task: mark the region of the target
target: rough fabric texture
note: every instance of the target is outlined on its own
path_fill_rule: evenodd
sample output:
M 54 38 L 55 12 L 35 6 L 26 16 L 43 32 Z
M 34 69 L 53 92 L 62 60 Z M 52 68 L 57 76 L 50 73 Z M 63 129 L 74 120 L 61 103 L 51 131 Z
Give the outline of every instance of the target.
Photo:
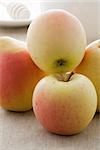
M 25 112 L 23 113 L 18 113 L 6 111 L 0 108 L 0 150 L 45 150 L 90 150 L 100 150 L 100 117 L 97 113 L 96 115 L 89 126 L 88 127 L 88 128 L 81 133 L 73 136 L 61 136 L 52 134 L 45 130 L 39 123 L 35 118 L 35 117 L 32 111 Z

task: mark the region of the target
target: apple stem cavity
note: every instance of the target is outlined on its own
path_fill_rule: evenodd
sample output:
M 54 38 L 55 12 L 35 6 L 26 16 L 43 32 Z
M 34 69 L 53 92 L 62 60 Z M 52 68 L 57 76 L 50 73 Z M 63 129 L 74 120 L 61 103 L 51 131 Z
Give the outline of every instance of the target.
M 70 81 L 71 76 L 75 73 L 73 71 L 71 72 L 64 73 L 58 74 L 56 74 L 57 79 L 60 81 L 66 82 Z

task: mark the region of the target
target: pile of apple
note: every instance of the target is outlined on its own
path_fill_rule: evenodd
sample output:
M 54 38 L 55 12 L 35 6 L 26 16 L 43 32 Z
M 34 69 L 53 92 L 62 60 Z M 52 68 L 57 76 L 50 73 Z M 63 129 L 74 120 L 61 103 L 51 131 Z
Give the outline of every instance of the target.
M 49 131 L 53 133 L 64 135 L 70 135 L 78 133 L 85 129 L 93 118 L 96 111 L 100 112 L 100 39 L 90 44 L 86 48 L 86 35 L 83 26 L 77 18 L 71 14 L 63 10 L 52 10 L 43 13 L 34 20 L 29 27 L 27 35 L 27 46 L 22 42 L 9 37 L 1 37 L 0 40 L 0 105 L 4 108 L 8 110 L 17 111 L 25 111 L 31 109 L 33 104 L 33 109 L 36 117 L 39 122 Z

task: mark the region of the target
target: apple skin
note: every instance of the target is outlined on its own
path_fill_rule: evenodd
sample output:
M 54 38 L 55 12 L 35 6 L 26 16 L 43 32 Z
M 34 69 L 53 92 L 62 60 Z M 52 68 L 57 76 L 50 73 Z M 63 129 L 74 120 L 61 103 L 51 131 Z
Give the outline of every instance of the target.
M 70 81 L 66 82 L 60 81 L 55 77 L 50 75 L 45 77 L 41 80 L 38 83 L 35 88 L 33 95 L 33 107 L 35 115 L 38 121 L 49 131 L 56 134 L 67 135 L 71 135 L 76 134 L 80 132 L 84 129 L 85 129 L 92 119 L 95 113 L 97 106 L 97 97 L 95 88 L 91 81 L 86 77 L 80 74 L 75 74 L 71 76 Z
M 97 111 L 100 112 L 100 39 L 98 40 L 97 40 L 91 43 L 86 47 L 85 51 L 85 55 L 82 61 L 79 65 L 75 70 L 75 72 L 80 73 L 88 77 L 93 83 L 95 87 L 97 92 L 98 102 Z
M 26 51 L 25 43 L 14 39 L 9 37 L 0 37 L 0 106 L 4 108 L 5 109 L 13 111 L 24 111 L 28 110 L 32 108 L 32 98 L 33 90 L 38 81 L 44 76 L 44 74 L 33 62 L 27 50 Z
M 73 70 L 81 61 L 84 55 L 84 51 L 86 44 L 86 37 L 85 32 L 82 25 L 78 19 L 74 16 L 66 11 L 62 10 L 51 10 L 43 13 L 32 22 L 28 29 L 27 38 L 27 46 L 30 52 L 32 58 L 38 67 L 48 73 L 58 73 L 67 72 Z

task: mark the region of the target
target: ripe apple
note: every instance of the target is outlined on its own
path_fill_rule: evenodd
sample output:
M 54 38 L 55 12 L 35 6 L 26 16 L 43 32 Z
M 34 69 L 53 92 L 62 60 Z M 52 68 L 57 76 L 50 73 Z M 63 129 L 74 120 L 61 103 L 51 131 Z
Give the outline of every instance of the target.
M 78 133 L 84 129 L 89 124 L 93 117 L 95 113 L 97 106 L 97 97 L 95 88 L 91 81 L 86 77 L 80 74 L 74 74 L 70 76 L 69 75 L 68 80 L 63 76 L 56 76 L 52 75 L 44 77 L 43 79 L 39 81 L 35 88 L 33 95 L 33 107 L 35 115 L 38 121 L 49 131 L 53 133 L 64 135 L 70 135 Z
M 82 25 L 78 19 L 74 16 L 66 11 L 62 10 L 51 10 L 43 13 L 33 21 L 29 27 L 27 35 L 27 45 L 30 52 L 32 58 L 38 67 L 39 67 L 43 70 L 48 73 L 56 73 L 67 72 L 73 70 L 81 61 L 84 55 L 84 51 L 86 44 L 86 37 L 85 32 Z
M 86 47 L 85 51 L 85 55 L 82 61 L 78 67 L 77 67 L 75 71 L 82 74 L 87 76 L 93 83 L 96 89 L 97 93 L 98 100 L 98 104 L 97 111 L 100 112 L 100 39 L 98 40 L 97 40 L 91 43 Z
M 32 108 L 32 96 L 33 90 L 36 84 L 44 75 L 44 74 L 33 62 L 26 48 L 25 43 L 9 37 L 0 37 L 0 106 L 8 110 L 17 111 L 24 111 L 28 110 Z

